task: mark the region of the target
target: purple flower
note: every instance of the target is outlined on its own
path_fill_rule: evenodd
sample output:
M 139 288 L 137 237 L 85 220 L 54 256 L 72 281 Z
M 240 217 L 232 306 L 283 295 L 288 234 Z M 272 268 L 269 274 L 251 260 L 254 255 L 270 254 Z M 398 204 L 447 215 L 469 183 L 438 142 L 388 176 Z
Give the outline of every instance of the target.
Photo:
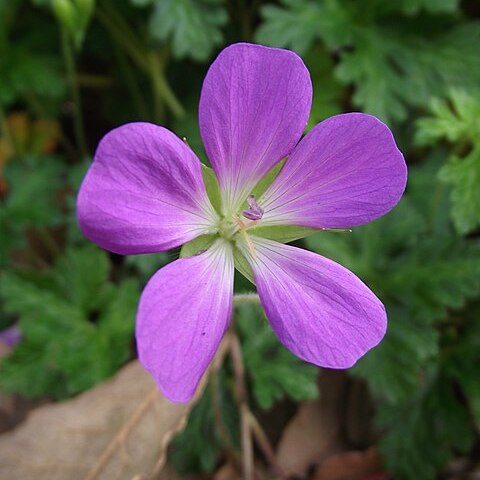
M 206 251 L 170 263 L 152 277 L 142 294 L 138 311 L 136 332 L 140 361 L 153 377 L 162 391 L 171 401 L 188 402 L 215 353 L 232 317 L 234 251 L 241 253 L 251 266 L 263 308 L 279 340 L 299 358 L 326 368 L 348 368 L 381 340 L 386 332 L 386 314 L 382 304 L 365 284 L 343 267 L 316 254 L 255 235 L 256 227 L 291 225 L 319 228 L 352 227 L 370 222 L 391 210 L 402 196 L 406 181 L 406 165 L 389 129 L 375 117 L 358 113 L 339 115 L 323 121 L 300 140 L 308 119 L 313 95 L 309 73 L 301 59 L 291 51 L 247 44 L 235 44 L 222 51 L 207 73 L 202 90 L 199 109 L 200 132 L 221 191 L 221 208 L 217 213 L 207 195 L 199 160 L 188 146 L 167 129 L 147 123 L 131 123 L 115 129 L 102 139 L 78 196 L 78 216 L 81 229 L 88 238 L 107 250 L 124 255 L 158 252 L 176 247 L 201 235 L 213 235 L 215 239 Z M 271 168 L 288 155 L 287 161 L 271 185 L 257 200 L 251 194 L 254 186 Z
M 0 331 L 0 341 L 7 345 L 9 347 L 13 347 L 21 341 L 22 335 L 20 330 L 16 324 L 6 329 Z

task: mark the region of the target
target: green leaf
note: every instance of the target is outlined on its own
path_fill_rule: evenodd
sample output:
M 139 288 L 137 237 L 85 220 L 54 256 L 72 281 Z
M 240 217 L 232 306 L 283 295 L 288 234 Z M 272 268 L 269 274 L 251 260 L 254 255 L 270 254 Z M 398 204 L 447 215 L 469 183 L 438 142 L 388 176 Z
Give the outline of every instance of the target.
M 30 156 L 16 161 L 9 162 L 5 170 L 5 175 L 10 191 L 4 202 L 2 207 L 7 210 L 9 217 L 16 223 L 15 228 L 30 226 L 53 226 L 58 224 L 62 218 L 58 201 L 56 197 L 58 191 L 62 184 L 62 178 L 65 168 L 58 158 L 50 156 Z
M 221 213 L 221 196 L 217 178 L 214 172 L 211 168 L 207 166 L 202 163 L 202 174 L 208 196 L 212 205 L 218 213 Z
M 106 280 L 109 268 L 108 256 L 91 245 L 82 249 L 70 250 L 58 262 L 54 270 L 35 275 L 30 272 L 4 272 L 0 278 L 0 287 L 6 312 L 18 316 L 23 339 L 10 356 L 0 362 L 0 389 L 32 397 L 48 395 L 60 399 L 87 389 L 111 375 L 129 358 L 136 308 L 139 296 L 137 280 L 128 279 L 115 286 Z
M 318 396 L 317 380 L 318 372 L 317 368 L 301 361 L 281 345 L 266 321 L 260 307 L 255 305 L 241 305 L 237 310 L 236 325 L 241 336 L 244 360 L 247 372 L 252 381 L 254 398 L 261 408 L 266 409 L 270 408 L 275 402 L 287 397 L 291 398 L 297 401 L 313 399 Z
M 153 0 L 131 0 L 129 1 L 133 4 L 132 5 L 140 7 L 144 7 L 153 3 L 155 1 Z
M 54 57 L 37 52 L 33 49 L 27 49 L 23 43 L 11 46 L 0 54 L 0 105 L 9 106 L 25 98 L 32 92 L 51 102 L 61 99 L 65 93 L 65 85 L 58 60 Z
M 258 182 L 253 189 L 251 194 L 254 195 L 258 200 L 264 192 L 273 182 L 278 175 L 285 164 L 286 157 L 279 162 L 262 177 Z M 247 206 L 245 203 L 245 207 Z
M 246 278 L 255 286 L 255 282 L 253 272 L 247 260 L 243 255 L 238 248 L 235 247 L 233 250 L 235 268 Z
M 140 276 L 141 281 L 145 284 L 152 276 L 152 275 L 162 267 L 170 262 L 171 258 L 167 252 L 161 252 L 157 254 L 143 254 L 125 257 L 125 262 L 126 264 L 134 267 Z
M 390 404 L 397 404 L 408 399 L 421 388 L 425 381 L 423 373 L 426 364 L 433 363 L 435 358 L 439 351 L 439 335 L 433 325 L 415 321 L 403 308 L 388 308 L 389 325 L 385 339 L 367 355 L 360 359 L 351 372 L 367 381 L 371 393 L 377 398 L 382 399 Z
M 55 227 L 60 225 L 65 218 L 61 206 L 58 193 L 62 184 L 62 178 L 65 168 L 58 158 L 49 156 L 26 156 L 21 159 L 15 157 L 5 167 L 4 174 L 9 190 L 5 198 L 0 200 L 0 265 L 6 264 L 11 250 L 25 247 L 28 242 L 25 233 L 27 229 L 37 228 L 37 232 L 42 231 L 47 227 Z
M 379 297 L 385 305 L 390 320 L 387 335 L 383 342 L 359 361 L 352 372 L 366 379 L 374 395 L 394 403 L 407 398 L 421 385 L 422 372 L 439 350 L 439 335 L 435 324 L 445 319 L 452 309 L 461 309 L 467 301 L 480 293 L 480 245 L 457 238 L 451 228 L 444 227 L 446 219 L 448 224 L 448 210 L 444 205 L 445 191 L 435 177 L 438 162 L 434 161 L 433 167 L 410 168 L 409 192 L 392 213 L 368 225 L 356 229 L 350 234 L 318 233 L 307 239 L 306 243 L 315 251 L 337 261 L 357 274 Z
M 249 229 L 248 233 L 258 236 L 270 239 L 275 240 L 281 243 L 288 243 L 311 235 L 319 231 L 316 229 L 307 227 L 284 225 L 286 226 L 266 226 L 264 227 L 260 226 Z
M 128 347 L 132 340 L 132 334 L 134 330 L 134 325 L 140 293 L 138 282 L 135 278 L 127 278 L 116 287 L 114 292 L 110 290 L 110 297 L 102 308 L 98 323 L 98 333 L 97 337 L 98 341 L 102 346 L 102 351 L 112 353 L 105 355 L 105 361 L 108 367 L 108 371 L 113 373 L 122 365 L 129 360 L 131 353 Z
M 218 236 L 216 235 L 201 235 L 183 245 L 180 251 L 180 258 L 190 257 L 200 252 L 208 249 L 213 243 Z
M 445 342 L 445 348 L 447 353 L 444 359 L 444 365 L 446 373 L 460 386 L 475 424 L 477 432 L 480 432 L 480 379 L 478 375 L 478 366 L 480 362 L 480 305 L 477 300 L 468 310 L 463 317 L 463 321 L 458 323 L 458 329 L 450 328 L 448 334 L 448 338 Z
M 396 8 L 401 8 L 404 12 L 408 14 L 412 14 L 416 13 L 421 10 L 434 13 L 452 13 L 456 12 L 459 6 L 459 0 L 402 0 L 398 2 L 392 2 L 391 7 Z
M 337 2 L 320 2 L 308 0 L 281 0 L 282 6 L 267 5 L 261 8 L 261 13 L 263 21 L 256 33 L 256 40 L 260 43 L 278 47 L 286 47 L 291 48 L 301 54 L 305 54 L 317 38 L 323 35 L 327 36 L 333 44 L 349 43 L 350 35 L 347 11 L 338 7 Z
M 480 130 L 480 102 L 477 95 L 464 92 L 460 90 L 452 89 L 449 94 L 449 102 L 436 99 L 431 103 L 432 116 L 417 121 L 417 143 L 424 145 L 432 145 L 444 138 L 454 144 L 454 149 L 448 160 L 448 163 L 439 171 L 439 178 L 451 187 L 452 215 L 457 231 L 463 234 L 471 232 L 480 225 L 480 191 L 478 187 L 480 180 L 480 138 L 478 134 Z
M 227 388 L 228 378 L 223 367 L 220 372 L 214 372 L 215 378 L 211 380 L 202 397 L 192 410 L 185 428 L 181 433 L 176 436 L 172 443 L 172 452 L 169 459 L 179 473 L 199 472 L 211 474 L 214 470 L 226 446 L 218 431 L 218 423 L 215 419 L 215 415 L 219 415 L 233 445 L 238 444 L 238 420 L 237 407 Z M 217 413 L 212 407 L 216 404 Z
M 319 39 L 339 59 L 336 74 L 341 83 L 354 86 L 353 102 L 360 108 L 387 121 L 405 120 L 409 107 L 427 106 L 432 96 L 444 94 L 452 85 L 467 88 L 476 88 L 480 82 L 480 70 L 476 48 L 480 34 L 480 24 L 476 22 L 460 22 L 455 14 L 458 8 L 458 2 L 453 0 L 405 0 L 398 2 L 369 1 L 366 8 L 361 2 L 298 0 L 282 0 L 280 6 L 267 5 L 261 9 L 263 21 L 257 33 L 257 41 L 274 46 L 291 48 L 305 55 Z M 434 17 L 438 13 L 451 13 L 448 23 L 443 16 Z M 432 16 L 420 15 L 421 11 L 431 12 Z
M 478 139 L 478 130 L 480 127 L 480 101 L 476 92 L 467 92 L 464 90 L 453 88 L 448 91 L 448 101 L 440 98 L 433 98 L 429 105 L 431 116 L 419 119 L 416 123 L 416 142 L 420 145 L 436 145 L 438 141 L 444 138 L 453 143 L 468 142 L 474 144 Z
M 410 398 L 401 405 L 384 406 L 381 410 L 379 418 L 380 426 L 388 432 L 379 444 L 388 469 L 395 473 L 395 478 L 402 480 L 408 480 L 413 478 L 421 480 L 432 480 L 436 478 L 439 470 L 443 469 L 455 454 L 464 455 L 468 453 L 473 444 L 474 438 L 473 433 L 469 426 L 469 420 L 467 412 L 456 394 L 454 386 L 449 379 L 435 372 L 429 372 L 425 386 L 414 396 Z
M 334 62 L 332 57 L 326 49 L 319 46 L 315 46 L 303 57 L 312 78 L 313 90 L 313 97 L 312 106 L 309 119 L 307 126 L 307 131 L 314 127 L 318 123 L 329 117 L 339 114 L 343 112 L 342 103 L 342 98 L 345 94 L 344 89 L 334 75 Z
M 467 156 L 462 159 L 452 156 L 449 161 L 439 172 L 439 178 L 452 187 L 451 199 L 452 201 L 452 208 L 451 212 L 457 231 L 462 234 L 466 234 L 476 229 L 480 224 L 480 192 L 478 187 L 480 183 L 480 148 L 476 148 Z
M 213 411 L 211 407 L 211 396 L 210 389 L 207 388 L 201 399 L 194 408 L 189 417 L 185 430 L 175 437 L 172 447 L 174 451 L 170 458 L 173 464 L 179 473 L 197 472 L 212 473 L 216 465 L 220 453 L 217 435 L 215 428 Z
M 55 280 L 59 289 L 62 293 L 62 296 L 70 301 L 74 305 L 87 315 L 101 306 L 104 302 L 110 265 L 107 253 L 93 245 L 88 245 L 80 249 L 70 249 L 65 254 L 57 263 L 55 271 Z
M 203 61 L 210 57 L 215 47 L 223 43 L 223 35 L 220 28 L 227 23 L 228 16 L 222 0 L 154 0 L 154 7 L 149 26 L 150 35 L 157 40 L 163 41 L 170 40 L 173 54 L 177 58 L 183 58 L 188 56 L 196 60 Z
M 341 62 L 337 70 L 338 78 L 346 84 L 353 83 L 357 86 L 353 98 L 354 102 L 368 112 L 376 115 L 385 120 L 405 120 L 408 106 L 427 106 L 433 95 L 443 95 L 451 85 L 458 85 L 467 88 L 474 88 L 480 80 L 480 70 L 473 47 L 480 35 L 480 25 L 476 23 L 466 24 L 447 30 L 443 27 L 436 31 L 429 32 L 428 37 L 412 34 L 412 27 L 405 23 L 398 33 L 376 29 L 358 31 L 354 51 L 343 53 Z

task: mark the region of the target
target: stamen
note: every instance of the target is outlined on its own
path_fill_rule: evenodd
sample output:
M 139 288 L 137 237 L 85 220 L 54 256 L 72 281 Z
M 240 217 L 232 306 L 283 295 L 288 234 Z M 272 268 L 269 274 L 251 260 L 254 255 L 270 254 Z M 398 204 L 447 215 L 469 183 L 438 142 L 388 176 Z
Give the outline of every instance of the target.
M 253 220 L 248 222 L 244 222 L 238 215 L 235 215 L 234 219 L 238 226 L 240 230 L 246 230 L 258 224 L 259 222 L 259 220 Z
M 250 252 L 253 258 L 256 258 L 256 251 L 255 249 L 252 241 L 248 234 L 242 228 L 241 233 L 245 240 L 247 244 L 248 249 Z
M 249 207 L 242 212 L 243 216 L 251 220 L 256 221 L 260 220 L 263 216 L 264 210 L 257 202 L 254 195 L 250 195 L 247 199 L 247 203 Z
M 345 233 L 352 233 L 352 229 L 346 228 L 322 228 L 319 230 L 324 231 L 332 232 Z

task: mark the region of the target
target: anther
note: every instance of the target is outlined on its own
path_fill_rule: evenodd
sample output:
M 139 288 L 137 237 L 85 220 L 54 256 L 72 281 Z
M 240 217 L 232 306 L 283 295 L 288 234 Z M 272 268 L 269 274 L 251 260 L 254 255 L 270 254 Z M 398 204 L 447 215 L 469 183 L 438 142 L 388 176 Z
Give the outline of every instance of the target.
M 260 220 L 263 216 L 264 210 L 257 202 L 254 195 L 250 195 L 247 199 L 247 203 L 249 207 L 242 212 L 243 216 L 251 220 L 256 221 Z

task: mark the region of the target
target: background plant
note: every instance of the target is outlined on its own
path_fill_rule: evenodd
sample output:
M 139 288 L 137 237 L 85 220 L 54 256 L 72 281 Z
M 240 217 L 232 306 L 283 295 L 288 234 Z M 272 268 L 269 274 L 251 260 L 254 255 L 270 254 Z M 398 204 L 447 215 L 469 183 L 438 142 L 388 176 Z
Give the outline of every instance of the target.
M 406 197 L 390 215 L 350 233 L 319 232 L 301 245 L 339 261 L 367 282 L 387 306 L 390 322 L 386 340 L 348 373 L 366 383 L 376 406 L 376 429 L 381 433 L 379 444 L 387 467 L 398 479 L 434 479 L 453 457 L 474 455 L 480 427 L 480 382 L 477 371 L 480 360 L 480 263 L 479 248 L 480 202 L 480 10 L 477 2 L 450 0 L 402 0 L 398 2 L 341 0 L 132 0 L 123 3 L 110 0 L 0 0 L 0 330 L 17 323 L 24 338 L 12 354 L 0 363 L 0 388 L 27 396 L 65 398 L 93 386 L 134 356 L 133 323 L 140 288 L 157 268 L 175 258 L 180 252 L 126 259 L 107 254 L 86 243 L 75 224 L 75 194 L 99 138 L 112 127 L 128 121 L 143 120 L 159 123 L 186 137 L 192 148 L 205 160 L 197 128 L 197 106 L 202 80 L 211 60 L 224 45 L 239 41 L 253 41 L 296 50 L 305 60 L 312 75 L 315 96 L 309 128 L 331 114 L 359 110 L 379 116 L 393 129 L 410 167 Z M 235 329 L 242 346 L 250 408 L 258 416 L 283 401 L 292 404 L 317 397 L 316 368 L 300 363 L 274 340 L 258 307 L 248 304 L 236 307 Z M 183 470 L 211 472 L 224 455 L 238 455 L 239 437 L 233 364 L 227 360 L 215 375 L 172 449 L 172 462 Z M 239 293 L 252 289 L 248 281 L 239 277 L 235 285 Z

